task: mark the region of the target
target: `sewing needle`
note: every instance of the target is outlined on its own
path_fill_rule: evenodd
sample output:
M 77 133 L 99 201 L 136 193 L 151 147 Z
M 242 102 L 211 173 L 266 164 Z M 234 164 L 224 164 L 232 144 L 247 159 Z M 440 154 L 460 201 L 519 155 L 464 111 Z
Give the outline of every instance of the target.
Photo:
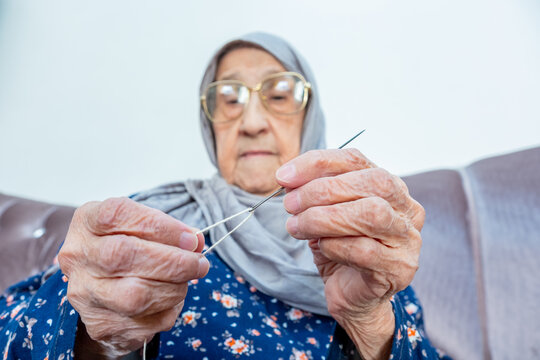
M 217 222 L 199 231 L 195 234 L 203 233 L 217 226 L 230 220 L 247 212 L 249 215 L 245 218 L 236 226 L 230 231 L 213 244 L 209 248 L 202 252 L 202 255 L 205 255 L 241 226 L 251 217 L 256 209 L 269 200 L 274 197 L 282 193 L 285 189 L 284 187 L 280 187 L 280 188 L 262 200 L 258 203 L 251 207 L 243 210 L 235 214 Z M 365 129 L 355 135 L 339 147 L 338 149 L 341 149 L 347 145 L 355 139 L 365 131 Z
M 278 189 L 273 193 L 255 205 L 250 208 L 249 212 L 252 212 L 264 203 L 274 197 L 282 193 L 285 189 L 286 188 L 282 187 Z M 355 139 L 365 131 L 367 129 L 364 129 L 351 138 L 337 149 L 341 149 L 347 145 Z

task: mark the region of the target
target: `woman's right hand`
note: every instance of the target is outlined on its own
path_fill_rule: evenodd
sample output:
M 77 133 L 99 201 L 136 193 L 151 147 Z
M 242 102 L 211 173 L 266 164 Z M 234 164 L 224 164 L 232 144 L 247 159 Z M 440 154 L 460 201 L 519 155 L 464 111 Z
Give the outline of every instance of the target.
M 208 260 L 200 254 L 204 245 L 204 238 L 202 234 L 195 236 L 196 229 L 190 227 L 162 212 L 145 206 L 126 198 L 114 198 L 99 202 L 87 203 L 76 210 L 63 246 L 59 253 L 58 258 L 62 271 L 69 279 L 67 296 L 70 303 L 78 312 L 90 339 L 96 342 L 93 349 L 113 357 L 123 355 L 140 348 L 145 340 L 150 341 L 154 334 L 172 328 L 182 309 L 190 280 L 205 276 L 209 268 Z M 77 342 L 82 337 L 78 333 Z

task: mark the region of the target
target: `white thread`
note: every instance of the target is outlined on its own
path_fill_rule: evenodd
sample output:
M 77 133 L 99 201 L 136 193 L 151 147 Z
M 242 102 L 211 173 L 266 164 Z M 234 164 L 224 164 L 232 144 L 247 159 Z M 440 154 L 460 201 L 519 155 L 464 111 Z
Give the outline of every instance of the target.
M 146 352 L 147 342 L 145 338 L 144 342 L 143 349 L 142 359 L 145 360 L 146 360 Z
M 196 233 L 197 235 L 205 232 L 217 226 L 234 218 L 247 212 L 251 213 L 234 228 L 205 251 L 202 254 L 204 255 L 210 251 L 228 236 L 236 230 L 242 225 L 250 218 L 253 213 L 252 208 L 248 208 L 240 212 L 220 221 L 201 230 Z M 143 346 L 142 359 L 146 360 L 146 354 L 147 342 L 145 338 Z
M 211 246 L 205 251 L 201 254 L 203 255 L 207 254 L 209 252 L 227 237 L 235 231 L 241 226 L 252 216 L 254 212 L 249 210 L 251 210 L 251 208 L 247 208 L 249 209 L 243 210 L 243 211 L 217 223 L 205 229 L 201 230 L 201 232 L 206 229 L 214 227 L 220 224 L 221 223 L 244 213 L 250 211 L 249 215 L 230 231 L 222 237 Z
M 248 208 L 246 209 L 241 211 L 235 214 L 220 221 L 216 222 L 216 223 L 196 232 L 196 235 L 204 233 L 209 230 L 215 227 L 232 219 L 247 212 L 252 210 L 252 208 Z
M 249 215 L 230 231 L 211 246 L 201 254 L 204 255 L 209 252 L 227 237 L 235 231 L 247 221 L 253 214 L 255 209 L 257 208 L 269 199 L 277 195 L 285 189 L 282 187 L 265 199 L 258 204 L 254 206 L 241 211 L 240 212 L 222 220 L 201 230 L 195 233 L 196 235 L 204 233 L 209 230 L 236 217 L 245 213 L 249 211 Z M 364 129 L 349 140 L 338 148 L 341 149 L 365 131 Z M 142 356 L 143 360 L 146 360 L 146 352 L 147 342 L 145 338 L 143 348 L 143 352 Z M 8 347 L 10 342 L 12 339 L 8 340 Z

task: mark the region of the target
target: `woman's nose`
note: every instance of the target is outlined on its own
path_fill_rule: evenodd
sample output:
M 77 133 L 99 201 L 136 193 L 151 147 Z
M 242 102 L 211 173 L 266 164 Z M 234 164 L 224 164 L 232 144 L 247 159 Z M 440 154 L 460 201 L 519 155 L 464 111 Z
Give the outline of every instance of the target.
M 240 130 L 250 136 L 254 136 L 262 132 L 267 131 L 269 125 L 267 120 L 268 113 L 257 94 L 252 94 L 250 100 L 246 106 L 244 112 L 242 116 Z

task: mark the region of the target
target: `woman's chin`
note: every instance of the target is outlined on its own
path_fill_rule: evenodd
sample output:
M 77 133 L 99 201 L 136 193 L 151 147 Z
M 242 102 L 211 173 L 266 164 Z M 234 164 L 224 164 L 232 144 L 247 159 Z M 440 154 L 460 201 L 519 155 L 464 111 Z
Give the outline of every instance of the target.
M 259 161 L 240 161 L 234 172 L 234 179 L 233 183 L 242 189 L 250 193 L 258 195 L 269 195 L 279 187 L 275 179 L 275 173 L 280 165 L 276 157 L 260 157 Z
M 259 195 L 263 196 L 268 195 L 275 191 L 279 186 L 274 180 L 274 176 L 270 177 L 262 178 L 257 177 L 245 178 L 235 184 L 243 190 L 252 194 Z

